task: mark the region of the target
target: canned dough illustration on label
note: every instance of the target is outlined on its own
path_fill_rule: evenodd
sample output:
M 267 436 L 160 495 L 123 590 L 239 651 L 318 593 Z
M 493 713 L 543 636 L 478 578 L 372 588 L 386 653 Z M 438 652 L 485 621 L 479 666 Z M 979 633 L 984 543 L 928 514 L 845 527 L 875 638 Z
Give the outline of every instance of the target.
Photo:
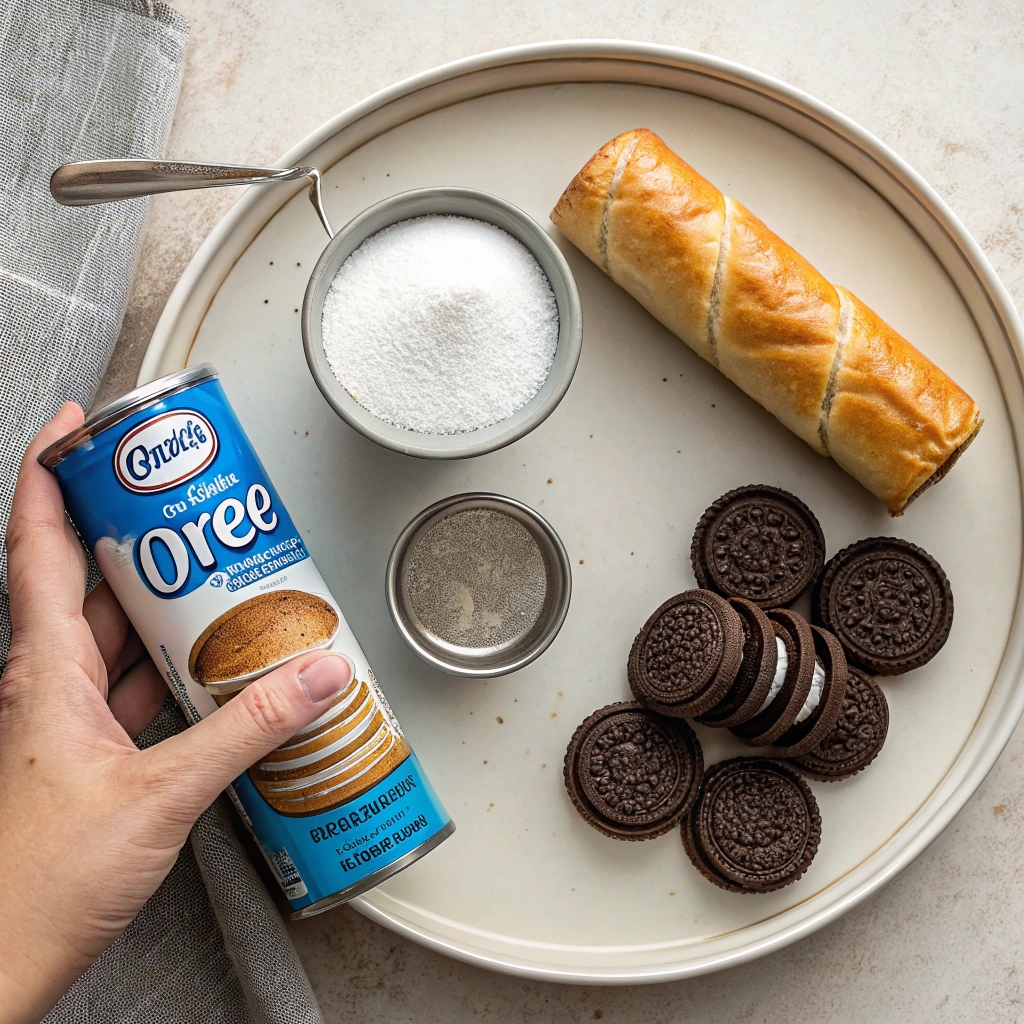
M 338 614 L 323 597 L 295 590 L 284 590 L 258 595 L 230 609 L 208 626 L 193 645 L 189 658 L 189 671 L 192 678 L 203 684 L 224 684 L 265 671 L 299 653 L 329 645 L 336 634 L 340 621 Z
M 235 781 L 229 793 L 297 914 L 303 917 L 354 897 L 431 850 L 455 829 L 427 780 L 342 613 L 230 407 L 213 368 L 203 364 L 144 386 L 97 413 L 39 457 L 59 479 L 69 514 L 189 720 L 197 722 L 262 675 L 299 654 L 326 648 L 345 656 L 353 668 L 352 681 L 320 717 Z

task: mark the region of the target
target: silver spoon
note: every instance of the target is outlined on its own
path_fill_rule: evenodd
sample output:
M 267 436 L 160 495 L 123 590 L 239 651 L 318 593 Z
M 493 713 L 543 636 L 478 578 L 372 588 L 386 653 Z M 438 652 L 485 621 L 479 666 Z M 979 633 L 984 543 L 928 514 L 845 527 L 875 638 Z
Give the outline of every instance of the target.
M 272 183 L 308 177 L 312 180 L 309 192 L 309 199 L 330 238 L 335 236 L 322 203 L 320 171 L 313 167 L 272 168 L 225 164 L 205 164 L 155 160 L 96 160 L 62 165 L 51 175 L 50 192 L 58 203 L 68 206 L 83 206 L 168 192 L 233 185 L 244 185 Z

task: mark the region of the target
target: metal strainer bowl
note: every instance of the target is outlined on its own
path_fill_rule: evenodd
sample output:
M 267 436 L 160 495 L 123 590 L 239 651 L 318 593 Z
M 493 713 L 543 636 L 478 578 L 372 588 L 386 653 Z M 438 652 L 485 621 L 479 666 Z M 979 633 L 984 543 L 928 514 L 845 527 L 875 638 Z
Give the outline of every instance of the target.
M 406 526 L 395 543 L 387 568 L 386 595 L 391 617 L 404 640 L 423 660 L 448 673 L 472 677 L 494 677 L 517 671 L 538 658 L 554 640 L 567 614 L 571 589 L 571 569 L 566 549 L 550 524 L 534 510 L 515 499 L 491 493 L 466 493 L 445 498 L 422 511 Z

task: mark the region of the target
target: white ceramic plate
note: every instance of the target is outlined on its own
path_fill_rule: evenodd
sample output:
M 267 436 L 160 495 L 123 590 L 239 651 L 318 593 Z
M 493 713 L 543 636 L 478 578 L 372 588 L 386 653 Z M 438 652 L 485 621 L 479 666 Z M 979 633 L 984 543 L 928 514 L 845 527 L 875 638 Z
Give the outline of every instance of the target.
M 505 450 L 468 462 L 427 464 L 378 448 L 342 423 L 320 397 L 303 360 L 297 309 L 324 239 L 303 192 L 283 186 L 248 192 L 204 243 L 169 300 L 143 365 L 142 381 L 202 359 L 212 362 L 459 828 L 439 850 L 355 903 L 364 914 L 413 939 L 473 963 L 534 977 L 571 981 L 636 982 L 697 974 L 769 952 L 831 921 L 893 877 L 946 826 L 994 763 L 1024 707 L 1020 614 L 1022 390 L 1018 358 L 1021 325 L 983 254 L 932 189 L 886 147 L 840 115 L 777 81 L 703 54 L 631 43 L 581 42 L 523 47 L 459 61 L 384 91 L 326 124 L 281 160 L 325 169 L 327 208 L 338 225 L 388 194 L 428 185 L 467 185 L 500 195 L 542 221 L 580 165 L 612 135 L 643 124 L 651 128 L 726 193 L 737 197 L 834 280 L 852 289 L 950 373 L 980 403 L 987 425 L 956 470 L 898 521 L 830 461 L 823 460 L 679 342 L 552 230 L 577 276 L 584 309 L 584 349 L 576 379 L 557 412 L 530 436 Z M 664 598 L 695 585 L 688 562 L 689 537 L 702 510 L 725 490 L 751 482 L 775 483 L 800 495 L 822 520 L 829 554 L 860 537 L 891 532 L 919 543 L 938 558 L 952 581 L 957 611 L 949 643 L 930 666 L 883 684 L 892 709 L 888 744 L 870 769 L 846 783 L 813 785 L 824 820 L 821 852 L 800 882 L 768 896 L 735 896 L 712 887 L 688 863 L 676 833 L 638 845 L 608 840 L 582 823 L 562 790 L 561 759 L 573 728 L 597 706 L 628 697 L 624 666 L 632 636 Z M 466 490 L 494 490 L 524 500 L 550 520 L 569 549 L 574 569 L 573 604 L 559 638 L 541 660 L 514 676 L 485 682 L 447 677 L 423 664 L 403 645 L 385 609 L 384 574 L 391 543 L 411 516 L 440 497 Z M 699 728 L 709 763 L 744 750 L 729 736 Z

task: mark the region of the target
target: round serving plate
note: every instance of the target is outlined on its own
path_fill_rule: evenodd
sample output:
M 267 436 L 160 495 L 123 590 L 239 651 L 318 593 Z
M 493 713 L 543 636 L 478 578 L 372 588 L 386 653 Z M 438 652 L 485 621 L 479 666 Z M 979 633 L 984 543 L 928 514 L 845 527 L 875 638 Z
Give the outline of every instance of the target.
M 895 876 L 952 820 L 995 761 L 1024 709 L 1019 595 L 1024 397 L 1019 368 L 1021 327 L 1007 296 L 977 245 L 929 186 L 885 146 L 843 116 L 780 82 L 705 54 L 643 44 L 594 41 L 525 46 L 459 61 L 387 89 L 329 122 L 282 158 L 281 164 L 312 163 L 325 171 L 325 203 L 335 224 L 393 193 L 433 185 L 463 185 L 501 196 L 543 222 L 569 180 L 598 147 L 621 130 L 647 125 L 728 195 L 735 196 L 833 280 L 853 290 L 962 384 L 981 406 L 986 427 L 954 472 L 897 520 L 832 462 L 822 459 L 664 329 L 548 225 L 579 282 L 585 323 L 583 353 L 574 383 L 554 414 L 526 438 L 499 452 L 461 463 L 425 463 L 379 448 L 343 423 L 320 396 L 303 358 L 299 313 L 306 282 L 324 243 L 301 186 L 248 191 L 201 247 L 170 298 L 143 364 L 141 380 L 208 359 L 220 368 L 223 384 L 459 829 L 444 846 L 353 904 L 372 919 L 437 950 L 477 964 L 537 978 L 583 982 L 640 982 L 695 975 L 771 952 L 834 919 Z M 798 493 L 822 522 L 829 554 L 858 538 L 890 532 L 924 546 L 947 570 L 957 602 L 952 634 L 940 655 L 923 669 L 882 682 L 892 712 L 888 742 L 871 768 L 845 783 L 813 784 L 824 822 L 820 852 L 801 881 L 768 896 L 736 896 L 713 887 L 690 866 L 676 833 L 643 843 L 617 843 L 589 828 L 572 809 L 561 779 L 563 752 L 576 725 L 596 707 L 628 697 L 625 667 L 631 640 L 654 607 L 695 582 L 688 561 L 689 539 L 702 510 L 725 490 L 758 481 Z M 573 563 L 573 602 L 561 634 L 541 659 L 514 675 L 494 680 L 453 679 L 420 661 L 402 642 L 387 612 L 383 587 L 388 554 L 403 525 L 431 502 L 461 491 L 501 492 L 535 507 L 561 535 Z M 747 751 L 731 737 L 697 727 L 709 763 Z

